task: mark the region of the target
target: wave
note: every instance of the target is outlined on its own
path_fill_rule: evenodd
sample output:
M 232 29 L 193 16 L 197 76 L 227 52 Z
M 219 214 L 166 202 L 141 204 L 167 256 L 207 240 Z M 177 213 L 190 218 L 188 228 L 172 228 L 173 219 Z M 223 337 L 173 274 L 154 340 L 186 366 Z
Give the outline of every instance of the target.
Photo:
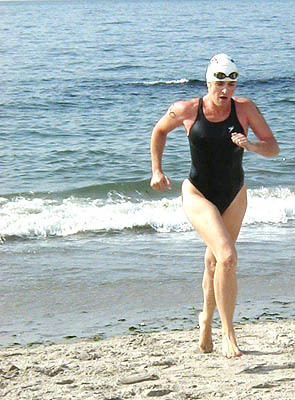
M 110 183 L 90 185 L 62 191 L 52 192 L 31 192 L 11 193 L 3 195 L 2 196 L 7 199 L 24 198 L 28 199 L 41 198 L 53 200 L 55 199 L 62 200 L 72 197 L 72 198 L 103 199 L 112 199 L 115 201 L 122 198 L 134 201 L 138 199 L 147 198 L 149 199 L 158 195 L 149 187 L 150 180 L 148 179 L 143 180 L 125 181 Z M 174 182 L 171 192 L 168 193 L 169 197 L 175 197 L 179 192 L 180 182 Z M 163 195 L 160 194 L 157 196 L 162 199 Z
M 192 80 L 185 78 L 180 78 L 178 79 L 147 80 L 139 81 L 124 81 L 126 82 L 118 81 L 120 82 L 113 81 L 109 81 L 99 82 L 99 85 L 95 84 L 97 88 L 121 88 L 125 87 L 130 88 L 130 87 L 139 88 L 145 88 L 150 86 L 153 87 L 161 86 L 190 85 L 196 86 L 196 85 L 200 86 L 204 86 L 204 82 L 196 79 Z M 90 88 L 90 82 L 89 85 Z
M 182 79 L 174 80 L 166 80 L 168 81 L 162 80 L 151 81 L 139 82 L 135 82 L 135 84 L 140 84 L 146 86 L 165 85 L 177 85 L 186 84 L 190 82 L 189 80 L 185 78 L 180 78 Z
M 259 189 L 248 189 L 248 207 L 244 223 L 247 224 L 287 224 L 288 222 L 295 221 L 295 191 L 288 188 L 263 188 Z
M 139 192 L 137 196 L 131 197 L 121 193 L 109 191 L 107 198 L 100 198 L 82 197 L 81 188 L 78 196 L 72 195 L 66 198 L 27 196 L 18 196 L 10 198 L 0 197 L 0 235 L 6 240 L 18 238 L 28 239 L 33 238 L 62 237 L 85 233 L 102 233 L 145 230 L 157 232 L 187 232 L 192 230 L 190 223 L 186 219 L 179 196 L 170 198 L 144 198 Z M 244 221 L 244 225 L 261 224 L 285 224 L 295 222 L 295 191 L 288 188 L 260 188 L 262 189 L 248 189 L 248 209 Z M 85 192 L 90 192 L 88 187 Z
M 204 87 L 205 81 L 201 79 L 193 79 L 185 77 L 180 78 L 172 79 L 145 80 L 119 82 L 113 81 L 109 81 L 99 82 L 99 87 L 122 87 L 126 86 L 128 87 L 133 86 L 139 88 L 139 87 L 156 86 L 162 86 L 181 85 L 195 87 Z M 265 78 L 251 79 L 246 76 L 241 75 L 239 81 L 239 87 L 268 87 L 272 88 L 273 87 L 286 88 L 294 86 L 294 76 L 277 77 L 273 76 Z M 95 86 L 98 82 L 88 81 L 89 87 Z M 123 68 L 122 66 L 118 66 L 117 69 Z M 135 66 L 135 68 L 140 68 L 140 66 Z M 78 82 L 75 84 L 79 84 Z
M 241 76 L 239 80 L 239 86 L 244 87 L 266 87 L 264 86 L 271 87 L 281 87 L 279 88 L 294 87 L 294 77 L 272 77 L 257 79 L 249 79 L 245 76 Z M 194 87 L 204 87 L 205 82 L 203 80 L 184 78 L 179 79 L 171 80 L 162 80 L 138 82 L 132 82 L 128 84 L 131 84 L 139 86 L 149 86 L 172 85 L 188 85 Z
M 181 86 L 198 89 L 204 89 L 206 84 L 204 79 L 200 79 L 185 77 L 171 79 L 153 79 L 149 80 L 145 79 L 139 80 L 124 80 L 108 79 L 84 78 L 78 78 L 67 79 L 67 85 L 69 85 L 76 88 L 77 92 L 96 93 L 98 90 L 113 89 L 127 90 L 132 89 L 147 89 L 148 87 L 157 88 L 157 87 L 161 88 L 166 87 Z M 293 76 L 289 77 L 276 77 L 272 76 L 267 78 L 253 79 L 249 77 L 241 75 L 238 83 L 239 87 L 246 88 L 277 88 L 281 90 L 293 87 L 295 78 Z M 103 72 L 126 71 L 137 69 L 143 69 L 141 65 L 111 65 L 100 70 Z M 51 107 L 56 105 L 65 107 L 70 106 L 74 106 L 77 104 L 73 101 L 73 97 L 81 98 L 79 94 L 74 95 L 70 95 L 68 100 L 63 102 L 46 102 L 40 106 L 44 109 L 49 106 Z M 61 85 L 63 82 L 46 78 L 46 82 L 51 82 L 54 86 L 57 84 Z

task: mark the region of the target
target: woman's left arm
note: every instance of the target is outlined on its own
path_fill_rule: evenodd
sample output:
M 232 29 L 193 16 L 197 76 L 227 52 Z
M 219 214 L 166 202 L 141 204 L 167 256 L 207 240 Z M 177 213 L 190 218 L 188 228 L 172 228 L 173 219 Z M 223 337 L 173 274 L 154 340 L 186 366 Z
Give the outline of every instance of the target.
M 247 118 L 248 124 L 256 136 L 260 140 L 257 142 L 253 142 L 247 141 L 246 149 L 251 152 L 254 152 L 266 157 L 276 157 L 279 153 L 279 147 L 277 142 L 270 128 L 264 118 L 262 114 L 258 108 L 251 100 L 247 99 L 247 100 L 244 104 L 244 108 Z

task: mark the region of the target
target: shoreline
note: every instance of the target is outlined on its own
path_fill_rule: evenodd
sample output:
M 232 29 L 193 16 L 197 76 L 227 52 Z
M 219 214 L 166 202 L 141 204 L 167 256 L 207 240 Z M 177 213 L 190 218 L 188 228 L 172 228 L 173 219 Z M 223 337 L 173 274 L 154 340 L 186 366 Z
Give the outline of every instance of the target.
M 0 396 L 8 400 L 25 399 L 62 400 L 113 400 L 158 398 L 179 400 L 186 399 L 249 399 L 254 400 L 283 398 L 285 400 L 295 399 L 295 319 L 288 319 L 235 325 L 237 340 L 244 355 L 236 359 L 225 359 L 221 353 L 221 328 L 213 328 L 214 351 L 210 354 L 202 354 L 198 349 L 199 329 L 167 331 L 147 333 L 140 333 L 111 337 L 104 339 L 83 339 L 65 343 L 45 344 L 27 346 L 15 345 L 0 348 Z

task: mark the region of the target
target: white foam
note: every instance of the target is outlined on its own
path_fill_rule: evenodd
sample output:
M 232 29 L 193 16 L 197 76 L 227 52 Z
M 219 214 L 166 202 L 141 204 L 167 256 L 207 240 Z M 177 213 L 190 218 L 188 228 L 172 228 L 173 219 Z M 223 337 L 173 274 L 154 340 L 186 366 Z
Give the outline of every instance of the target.
M 295 193 L 287 188 L 275 188 L 273 189 L 267 188 L 248 190 L 248 208 L 245 217 L 244 224 L 256 224 L 254 223 L 275 224 L 280 223 L 285 224 L 295 219 Z
M 149 86 L 157 85 L 162 84 L 168 84 L 166 85 L 175 84 L 184 84 L 189 82 L 189 80 L 185 78 L 180 78 L 182 79 L 175 80 L 163 81 L 159 80 L 153 81 L 144 82 L 143 84 Z
M 31 199 L 20 197 L 11 200 L 0 198 L 0 235 L 6 236 L 44 237 L 51 236 L 66 236 L 89 231 L 107 231 L 114 230 L 121 231 L 125 229 L 144 228 L 151 228 L 158 232 L 190 232 L 192 228 L 183 211 L 180 197 L 170 199 L 133 201 L 128 197 L 121 196 L 120 200 L 83 199 L 71 197 L 62 201 L 38 198 Z M 265 188 L 261 189 L 248 190 L 248 207 L 244 222 L 245 225 L 256 224 L 285 224 L 295 220 L 295 195 L 289 188 L 282 188 L 270 189 Z

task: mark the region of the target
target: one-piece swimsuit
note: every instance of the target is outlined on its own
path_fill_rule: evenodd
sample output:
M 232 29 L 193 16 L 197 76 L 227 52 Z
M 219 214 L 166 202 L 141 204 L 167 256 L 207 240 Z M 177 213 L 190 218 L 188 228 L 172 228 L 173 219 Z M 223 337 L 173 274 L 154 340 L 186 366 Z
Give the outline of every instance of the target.
M 212 122 L 206 119 L 203 110 L 203 98 L 200 98 L 197 117 L 188 135 L 192 162 L 189 177 L 190 182 L 210 201 L 217 207 L 222 215 L 232 202 L 244 184 L 244 173 L 242 163 L 244 150 L 232 142 L 231 137 L 233 132 L 245 134 L 244 130 L 239 121 L 236 112 L 235 101 L 231 98 L 231 110 L 230 114 L 226 120 L 219 122 Z

